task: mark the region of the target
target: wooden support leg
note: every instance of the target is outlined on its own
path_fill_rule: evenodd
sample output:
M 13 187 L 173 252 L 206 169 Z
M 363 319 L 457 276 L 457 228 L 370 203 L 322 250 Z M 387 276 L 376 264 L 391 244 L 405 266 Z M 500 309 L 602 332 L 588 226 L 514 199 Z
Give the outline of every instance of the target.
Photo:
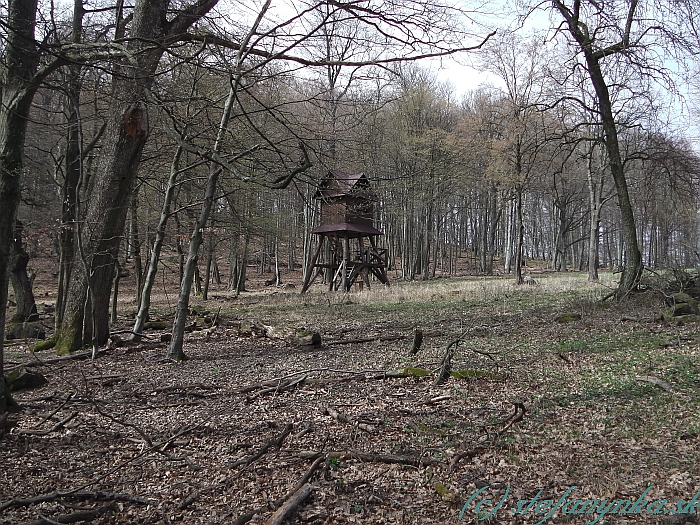
M 309 267 L 308 268 L 307 275 L 304 282 L 302 287 L 301 294 L 305 293 L 313 282 L 320 272 L 320 268 L 316 269 L 315 266 L 317 262 L 322 246 L 324 243 L 325 237 L 322 235 Z
M 342 265 L 343 271 L 341 277 L 341 283 L 343 291 L 347 291 L 349 290 L 347 270 L 350 258 L 349 241 L 349 237 L 344 237 L 343 242 L 343 261 Z

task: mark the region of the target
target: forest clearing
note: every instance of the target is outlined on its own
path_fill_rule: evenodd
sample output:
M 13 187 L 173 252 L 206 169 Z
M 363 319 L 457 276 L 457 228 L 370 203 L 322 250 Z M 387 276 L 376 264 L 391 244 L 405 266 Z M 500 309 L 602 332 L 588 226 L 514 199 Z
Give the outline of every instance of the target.
M 568 499 L 632 500 L 646 492 L 646 501 L 667 500 L 666 509 L 675 512 L 677 500 L 689 501 L 700 489 L 700 332 L 697 325 L 662 322 L 662 295 L 649 290 L 614 305 L 600 301 L 614 286 L 611 274 L 601 274 L 601 283 L 588 283 L 585 274 L 537 274 L 532 286 L 517 286 L 509 279 L 472 277 L 397 284 L 347 294 L 264 290 L 235 298 L 193 299 L 194 320 L 218 313 L 217 326 L 185 336 L 186 361 L 165 360 L 167 349 L 154 330 L 144 341 L 107 349 L 96 359 L 53 361 L 51 352 L 30 354 L 31 341 L 8 342 L 5 370 L 24 364 L 48 377 L 46 386 L 13 394 L 24 411 L 9 415 L 10 429 L 0 444 L 4 465 L 0 480 L 0 522 L 4 524 L 55 523 L 68 516 L 92 511 L 90 523 L 275 523 L 272 512 L 303 490 L 285 523 L 478 523 L 506 495 L 506 504 L 484 523 L 534 524 L 546 517 L 542 512 L 511 513 L 519 500 L 556 500 L 575 486 Z M 628 515 L 553 515 L 547 523 L 697 523 L 697 515 L 656 515 L 653 508 Z M 307 328 L 323 337 L 320 346 L 296 346 L 245 331 L 256 322 Z M 460 338 L 451 363 L 454 376 L 438 387 L 433 383 L 448 344 Z M 482 487 L 480 499 L 491 499 L 478 514 L 467 498 Z M 153 315 L 172 316 L 172 310 L 159 294 Z M 423 344 L 414 356 L 410 353 L 415 330 L 423 330 Z M 134 308 L 123 308 L 122 316 L 133 317 Z

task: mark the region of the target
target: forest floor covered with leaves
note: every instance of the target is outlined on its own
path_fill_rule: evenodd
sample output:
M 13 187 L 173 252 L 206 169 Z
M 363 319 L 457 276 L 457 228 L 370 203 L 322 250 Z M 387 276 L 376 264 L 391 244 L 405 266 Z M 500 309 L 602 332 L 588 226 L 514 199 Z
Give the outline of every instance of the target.
M 585 282 L 585 275 L 536 275 L 536 285 L 517 287 L 502 278 L 470 278 L 401 284 L 351 294 L 262 292 L 234 298 L 221 292 L 205 303 L 195 299 L 196 318 L 218 315 L 218 327 L 188 333 L 184 348 L 190 359 L 177 363 L 165 359 L 167 349 L 155 333 L 143 342 L 106 349 L 97 359 L 53 361 L 51 351 L 33 354 L 26 340 L 5 349 L 6 369 L 29 363 L 48 378 L 46 386 L 14 394 L 23 411 L 10 416 L 11 427 L 0 441 L 0 524 L 65 523 L 72 516 L 98 524 L 275 523 L 274 509 L 294 507 L 285 524 L 612 523 L 699 523 L 697 515 L 676 515 L 678 500 L 691 500 L 700 490 L 700 326 L 661 322 L 662 295 L 650 291 L 616 304 L 600 303 L 610 288 Z M 667 500 L 632 514 L 562 513 L 562 506 L 547 519 L 546 500 L 637 500 L 642 494 L 647 501 Z M 295 346 L 245 329 L 255 321 L 276 326 L 304 327 L 322 335 L 319 346 Z M 436 387 L 433 380 L 448 345 L 458 339 L 451 365 L 456 376 Z M 409 353 L 415 329 L 423 330 L 424 341 L 416 356 Z M 162 301 L 156 314 L 168 320 L 167 303 Z M 504 504 L 485 521 L 485 517 L 503 500 Z

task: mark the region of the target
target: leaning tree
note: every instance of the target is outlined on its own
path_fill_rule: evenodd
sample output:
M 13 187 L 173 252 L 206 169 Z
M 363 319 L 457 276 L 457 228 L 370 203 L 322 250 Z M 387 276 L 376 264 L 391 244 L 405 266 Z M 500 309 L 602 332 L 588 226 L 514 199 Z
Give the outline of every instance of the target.
M 653 0 L 622 0 L 601 4 L 594 0 L 553 0 L 547 7 L 555 24 L 555 32 L 563 37 L 570 46 L 571 56 L 566 66 L 571 73 L 581 69 L 586 72 L 594 100 L 594 109 L 601 127 L 607 162 L 614 183 L 621 217 L 624 252 L 623 272 L 615 295 L 621 299 L 637 287 L 643 269 L 643 265 L 632 202 L 628 189 L 625 160 L 620 145 L 620 131 L 622 126 L 618 119 L 619 106 L 611 94 L 613 89 L 627 91 L 631 97 L 649 96 L 649 84 L 660 83 L 666 88 L 674 88 L 673 76 L 665 60 L 672 59 L 677 64 L 697 50 L 697 39 L 688 38 L 694 28 L 693 16 L 697 22 L 697 9 L 682 9 L 694 3 L 682 0 L 676 4 Z M 624 70 L 629 78 L 637 78 L 637 83 L 629 82 L 619 86 L 614 77 Z M 566 96 L 566 100 L 576 100 L 576 94 Z M 532 11 L 536 6 L 530 5 L 527 11 Z

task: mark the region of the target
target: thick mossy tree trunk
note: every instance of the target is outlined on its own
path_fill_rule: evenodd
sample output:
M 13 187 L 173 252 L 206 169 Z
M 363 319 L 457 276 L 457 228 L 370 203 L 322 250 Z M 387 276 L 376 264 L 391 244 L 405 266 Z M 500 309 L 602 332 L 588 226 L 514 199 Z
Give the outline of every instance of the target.
M 11 401 L 2 373 L 4 362 L 3 349 L 7 308 L 9 280 L 16 217 L 20 198 L 20 180 L 23 168 L 22 159 L 23 149 L 31 104 L 39 82 L 35 77 L 39 61 L 34 36 L 36 20 L 37 0 L 9 0 L 6 9 L 6 29 L 5 44 L 0 72 L 0 170 L 0 208 L 2 215 L 0 219 L 0 413 L 4 412 L 6 407 Z
M 80 226 L 81 240 L 67 297 L 65 313 L 58 335 L 56 347 L 58 354 L 74 351 L 83 345 L 83 326 L 90 329 L 85 309 L 89 285 L 92 299 L 91 310 L 93 330 L 89 330 L 93 345 L 101 345 L 107 341 L 109 333 L 109 307 L 112 277 L 120 243 L 124 232 L 128 208 L 143 149 L 149 134 L 148 112 L 146 95 L 153 84 L 157 67 L 164 50 L 162 42 L 184 32 L 216 4 L 218 0 L 201 0 L 179 10 L 174 17 L 169 0 L 139 0 L 135 3 L 127 47 L 130 57 L 117 64 L 113 77 L 109 119 L 104 138 L 97 172 L 91 177 L 87 207 Z
M 23 245 L 22 238 L 22 223 L 17 220 L 15 224 L 15 235 L 10 277 L 14 291 L 16 306 L 16 312 L 12 320 L 14 322 L 22 322 L 37 319 L 37 310 L 31 282 L 27 270 L 28 263 L 30 258 Z
M 67 297 L 66 307 L 56 347 L 59 353 L 74 351 L 81 347 L 86 301 L 89 281 L 94 302 L 92 309 L 94 332 L 85 325 L 95 344 L 102 344 L 107 341 L 109 328 L 109 303 L 115 263 L 130 201 L 130 194 L 137 171 L 143 147 L 147 139 L 149 130 L 145 102 L 138 99 L 144 94 L 133 84 L 129 90 L 121 77 L 114 77 L 114 95 L 128 95 L 131 101 L 120 98 L 113 103 L 113 117 L 108 125 L 100 166 L 93 178 L 87 212 L 80 230 L 82 246 L 77 252 L 78 260 L 73 263 L 73 275 Z M 116 111 L 115 102 L 122 105 L 122 111 Z

